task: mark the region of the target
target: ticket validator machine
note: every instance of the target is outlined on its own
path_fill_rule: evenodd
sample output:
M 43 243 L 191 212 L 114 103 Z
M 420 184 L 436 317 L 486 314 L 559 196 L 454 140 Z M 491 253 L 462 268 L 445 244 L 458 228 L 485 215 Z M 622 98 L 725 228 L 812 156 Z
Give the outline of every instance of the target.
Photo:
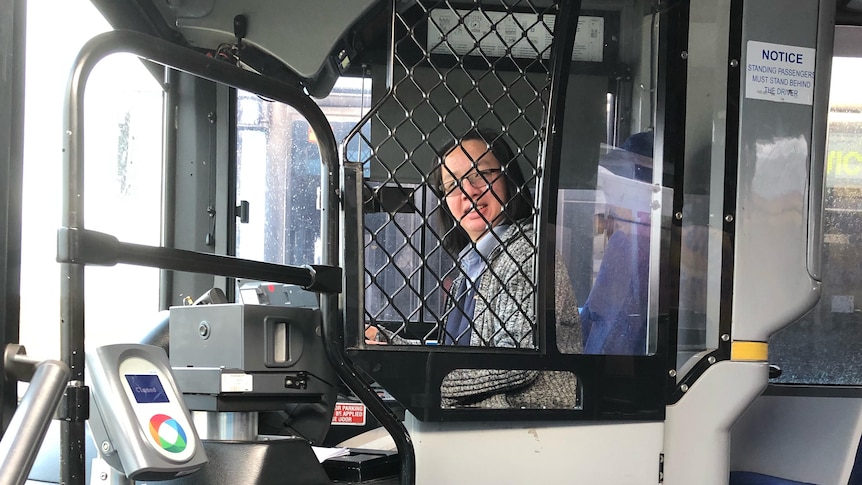
M 337 377 L 322 348 L 320 311 L 299 305 L 305 301 L 278 305 L 216 303 L 174 307 L 170 313 L 170 359 L 162 347 L 140 344 L 107 345 L 87 352 L 87 367 L 92 388 L 90 428 L 101 459 L 112 468 L 100 467 L 101 473 L 92 473 L 91 483 L 115 485 L 156 481 L 180 485 L 249 483 L 266 484 L 329 485 L 331 481 L 310 446 L 321 442 L 328 429 L 337 392 Z M 280 428 L 277 435 L 263 435 L 259 430 Z
M 320 311 L 307 306 L 307 301 L 292 301 L 279 304 L 208 304 L 172 307 L 170 311 L 170 361 L 185 402 L 191 411 L 196 428 L 203 438 L 211 463 L 200 473 L 176 483 L 228 484 L 232 483 L 326 485 L 332 483 L 310 447 L 322 443 L 330 424 L 337 394 L 337 376 L 324 351 Z
M 165 351 L 158 347 L 136 344 L 119 344 L 100 347 L 87 353 L 87 366 L 92 384 L 92 413 L 89 423 L 101 458 L 129 480 L 159 481 L 192 474 L 207 463 L 207 457 L 176 383 Z

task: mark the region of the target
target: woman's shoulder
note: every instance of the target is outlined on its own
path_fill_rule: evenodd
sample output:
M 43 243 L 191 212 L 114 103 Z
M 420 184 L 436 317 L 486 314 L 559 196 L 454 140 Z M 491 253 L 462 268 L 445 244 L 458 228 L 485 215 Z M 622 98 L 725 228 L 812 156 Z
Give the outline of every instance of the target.
M 505 243 L 511 242 L 520 239 L 531 239 L 534 234 L 534 225 L 532 219 L 522 219 L 511 224 L 504 233 L 501 239 Z
M 492 255 L 497 255 L 506 254 L 515 259 L 523 263 L 525 259 L 535 254 L 536 244 L 534 240 L 534 232 L 532 220 L 523 220 L 510 225 L 501 237 L 501 244 L 497 247 Z
M 535 256 L 539 242 L 536 240 L 535 227 L 532 219 L 524 219 L 514 223 L 501 235 L 501 244 L 495 249 L 495 255 L 503 252 L 504 247 L 506 253 L 518 255 L 519 259 L 526 255 Z M 562 256 L 556 249 L 549 245 L 550 250 L 554 251 L 557 260 L 561 260 Z

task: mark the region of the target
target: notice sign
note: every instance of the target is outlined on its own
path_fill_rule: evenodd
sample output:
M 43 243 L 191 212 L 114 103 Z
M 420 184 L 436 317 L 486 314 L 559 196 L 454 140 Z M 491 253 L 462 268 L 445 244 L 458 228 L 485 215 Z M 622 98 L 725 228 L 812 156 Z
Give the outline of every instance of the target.
M 812 105 L 815 76 L 814 72 L 815 60 L 815 49 L 753 41 L 747 41 L 747 63 L 745 75 L 745 94 L 746 98 L 798 104 Z
M 366 423 L 366 405 L 359 403 L 347 403 L 339 402 L 336 403 L 331 424 L 334 425 L 345 425 L 364 426 Z

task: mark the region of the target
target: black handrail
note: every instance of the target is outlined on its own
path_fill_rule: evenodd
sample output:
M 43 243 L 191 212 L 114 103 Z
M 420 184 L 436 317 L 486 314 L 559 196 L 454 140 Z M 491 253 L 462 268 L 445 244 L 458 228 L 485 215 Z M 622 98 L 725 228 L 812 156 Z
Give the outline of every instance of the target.
M 313 265 L 297 266 L 268 263 L 200 252 L 120 242 L 114 236 L 90 230 L 63 227 L 58 230 L 57 262 L 90 265 L 112 266 L 120 263 L 152 267 L 177 271 L 198 272 L 298 285 L 308 290 L 323 293 L 340 293 L 342 289 L 342 275 L 341 268 L 333 266 Z

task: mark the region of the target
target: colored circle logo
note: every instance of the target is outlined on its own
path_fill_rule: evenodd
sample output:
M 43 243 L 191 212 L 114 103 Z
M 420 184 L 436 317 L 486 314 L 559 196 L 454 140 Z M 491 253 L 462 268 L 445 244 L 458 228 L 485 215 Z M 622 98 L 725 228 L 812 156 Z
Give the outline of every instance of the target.
M 184 430 L 177 421 L 169 416 L 162 414 L 157 414 L 152 417 L 149 422 L 149 427 L 151 435 L 156 442 L 165 450 L 172 453 L 179 453 L 186 449 L 187 443 L 187 437 Z

